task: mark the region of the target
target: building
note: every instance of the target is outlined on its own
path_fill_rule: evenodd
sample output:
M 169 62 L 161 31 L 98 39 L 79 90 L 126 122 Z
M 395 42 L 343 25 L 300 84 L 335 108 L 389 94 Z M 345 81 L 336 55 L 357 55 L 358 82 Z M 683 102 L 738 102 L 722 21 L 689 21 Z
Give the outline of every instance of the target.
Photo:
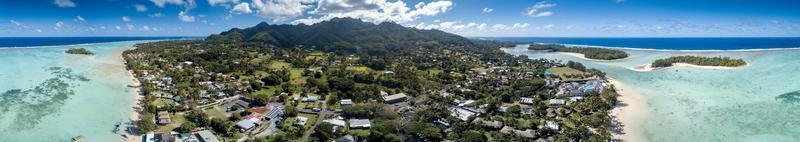
M 567 102 L 565 100 L 561 99 L 550 99 L 549 102 L 550 105 L 563 105 Z
M 308 119 L 307 117 L 298 116 L 295 120 L 295 124 L 300 126 L 304 126 L 306 123 Z
M 167 111 L 161 111 L 157 113 L 157 119 L 158 124 L 165 125 L 170 123 L 171 122 L 169 114 Z
M 211 131 L 207 130 L 205 130 L 197 132 L 197 136 L 200 141 L 201 142 L 220 142 L 217 138 Z
M 349 125 L 351 129 L 356 128 L 369 128 L 371 127 L 371 123 L 369 119 L 350 119 L 349 121 Z
M 319 99 L 318 98 L 317 96 L 310 96 L 302 98 L 302 101 L 305 102 L 315 102 Z
M 344 123 L 346 123 L 345 121 L 336 119 L 326 119 L 328 120 L 324 120 L 322 121 L 330 124 L 334 126 L 343 127 L 347 124 Z
M 352 99 L 344 99 L 340 101 L 340 105 L 344 105 L 342 106 L 347 105 L 352 105 L 353 103 Z
M 355 142 L 355 140 L 353 136 L 349 135 L 344 135 L 346 136 L 343 136 L 339 138 L 336 139 L 335 142 Z
M 278 105 L 274 104 L 270 104 L 272 105 L 269 105 L 269 111 L 267 111 L 264 115 L 266 116 L 264 117 L 271 120 L 272 119 L 273 119 L 284 116 L 283 115 L 283 106 Z
M 553 121 L 546 121 L 546 125 L 545 126 L 550 129 L 555 130 L 559 130 L 560 127 L 559 124 Z
M 258 125 L 256 123 L 256 122 L 252 120 L 248 119 L 243 119 L 236 123 L 236 126 L 243 132 L 251 129 Z
M 391 104 L 400 102 L 405 101 L 408 96 L 404 93 L 398 93 L 393 95 L 383 96 L 384 101 L 389 104 Z
M 450 107 L 447 109 L 451 112 L 451 116 L 453 116 L 463 121 L 467 121 L 470 117 L 477 115 L 477 112 L 469 111 L 469 110 L 458 107 Z
M 533 98 L 523 97 L 520 99 L 520 103 L 525 104 L 529 104 L 529 105 L 534 103 L 534 99 Z
M 174 142 L 176 140 L 174 136 L 171 134 L 167 132 L 163 133 L 160 133 L 156 135 L 157 141 L 155 142 Z
M 522 137 L 528 138 L 532 138 L 536 137 L 536 132 L 533 130 L 529 129 L 523 130 L 525 131 L 515 129 L 510 127 L 511 126 L 504 126 L 500 131 L 500 133 L 509 134 L 513 134 Z

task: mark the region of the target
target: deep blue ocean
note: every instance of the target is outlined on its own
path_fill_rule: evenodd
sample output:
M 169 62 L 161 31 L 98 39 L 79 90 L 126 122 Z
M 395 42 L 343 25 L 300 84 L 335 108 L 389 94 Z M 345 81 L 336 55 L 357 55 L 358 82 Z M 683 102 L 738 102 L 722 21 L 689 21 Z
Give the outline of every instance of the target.
M 153 40 L 176 39 L 187 39 L 198 38 L 196 37 L 0 37 L 0 48 L 26 47 L 39 46 L 55 46 L 64 45 L 87 44 L 92 43 L 113 42 L 122 41 L 145 40 Z
M 796 48 L 800 47 L 800 37 L 747 37 L 713 38 L 562 38 L 540 37 L 483 37 L 482 39 L 502 40 L 506 41 L 529 42 L 580 45 L 612 47 L 621 47 L 647 49 L 674 50 L 733 50 L 756 49 L 789 48 Z

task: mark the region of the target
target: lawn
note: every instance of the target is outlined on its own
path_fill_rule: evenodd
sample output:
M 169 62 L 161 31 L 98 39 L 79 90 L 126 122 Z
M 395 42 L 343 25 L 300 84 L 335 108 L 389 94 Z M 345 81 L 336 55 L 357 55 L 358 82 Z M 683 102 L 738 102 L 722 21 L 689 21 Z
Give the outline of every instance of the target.
M 565 75 L 578 75 L 585 74 L 585 72 L 567 67 L 556 67 L 558 68 L 553 68 L 547 69 L 547 71 L 555 75 L 556 75 L 560 76 L 562 80 L 572 80 L 581 79 L 579 78 L 565 78 Z
M 361 72 L 369 72 L 373 70 L 368 67 L 364 66 L 349 66 L 345 68 L 347 69 L 346 70 Z
M 210 107 L 203 110 L 203 112 L 207 114 L 211 117 L 216 118 L 228 118 L 228 115 L 225 111 L 224 113 L 224 108 L 220 108 L 219 106 L 213 106 L 215 107 Z
M 304 127 L 306 131 L 304 133 L 302 138 L 300 139 L 303 141 L 307 141 L 310 135 L 314 132 L 314 128 L 313 128 L 318 118 L 317 119 L 317 115 L 316 115 L 300 113 L 297 115 L 300 116 L 308 118 Z
M 168 105 L 169 104 L 173 104 L 174 102 L 173 100 L 161 98 L 157 98 L 151 103 L 155 106 L 159 106 L 159 107 Z
M 180 115 L 170 115 L 171 124 L 170 122 L 168 125 L 161 126 L 159 125 L 158 129 L 155 131 L 158 132 L 169 132 L 178 127 L 183 123 L 187 121 L 186 120 L 184 116 Z
M 293 67 L 292 66 L 291 64 L 286 62 L 280 61 L 273 61 L 270 63 L 270 67 L 274 69 L 289 68 Z

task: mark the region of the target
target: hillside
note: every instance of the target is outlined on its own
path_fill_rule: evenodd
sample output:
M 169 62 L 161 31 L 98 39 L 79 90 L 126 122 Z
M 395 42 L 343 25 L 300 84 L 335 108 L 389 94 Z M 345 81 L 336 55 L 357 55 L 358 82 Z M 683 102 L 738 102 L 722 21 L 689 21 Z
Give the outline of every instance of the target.
M 395 23 L 387 22 L 376 24 L 361 21 L 361 20 L 349 18 L 337 18 L 311 25 L 299 24 L 301 25 L 271 25 L 263 22 L 253 27 L 243 29 L 235 28 L 222 33 L 209 36 L 206 41 L 213 42 L 232 42 L 239 41 L 265 43 L 282 47 L 291 47 L 299 45 L 324 47 L 329 46 L 333 43 L 342 44 L 349 44 L 363 46 L 387 46 L 405 43 L 424 42 L 435 42 L 441 44 L 467 46 L 471 46 L 475 45 L 471 40 L 457 35 L 437 30 L 422 30 L 404 27 Z

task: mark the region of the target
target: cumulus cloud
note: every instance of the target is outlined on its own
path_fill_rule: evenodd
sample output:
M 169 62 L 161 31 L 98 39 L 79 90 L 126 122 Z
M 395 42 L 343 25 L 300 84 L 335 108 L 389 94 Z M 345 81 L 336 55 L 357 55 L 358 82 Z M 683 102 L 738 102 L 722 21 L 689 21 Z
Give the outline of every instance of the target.
M 542 9 L 544 9 L 554 7 L 558 5 L 554 3 L 549 3 L 546 1 L 540 1 L 542 2 L 538 2 L 534 5 L 526 9 L 528 10 L 524 14 L 530 17 L 544 17 L 553 15 L 553 12 L 549 11 L 542 11 Z
M 249 3 L 246 2 L 242 2 L 233 7 L 234 8 L 230 10 L 230 13 L 239 14 L 247 14 L 252 13 L 252 9 L 251 11 Z
M 76 4 L 70 0 L 56 0 L 52 3 L 56 4 L 59 7 L 76 7 Z
M 149 0 L 152 2 L 158 7 L 162 8 L 169 4 L 182 6 L 186 9 L 184 10 L 188 10 L 196 8 L 196 2 L 193 0 Z
M 513 24 L 511 28 L 514 29 L 525 29 L 529 27 L 531 25 L 527 23 L 516 23 L 514 24 Z
M 293 22 L 294 23 L 312 24 L 321 21 L 339 17 L 348 17 L 361 19 L 370 22 L 380 22 L 391 21 L 401 23 L 413 21 L 423 16 L 433 16 L 449 11 L 454 4 L 450 1 L 436 1 L 428 3 L 420 2 L 414 5 L 413 8 L 409 7 L 405 2 L 401 0 L 393 2 L 389 2 L 385 0 L 319 0 L 314 10 L 308 13 L 320 16 L 316 18 L 310 18 L 300 19 Z
M 252 0 L 252 7 L 256 9 L 256 15 L 263 18 L 270 19 L 274 21 L 282 21 L 302 15 L 306 9 L 310 7 L 307 1 L 301 0 Z
M 122 21 L 127 22 L 133 21 L 128 17 L 126 16 L 123 16 L 121 17 Z
M 182 11 L 181 11 L 178 16 L 179 19 L 184 22 L 195 22 L 196 18 L 193 16 L 186 14 L 186 12 Z
M 75 16 L 77 17 L 73 19 L 75 22 L 80 23 L 86 23 L 86 21 L 82 16 L 78 15 L 79 16 Z
M 115 26 L 116 31 L 117 30 L 121 30 L 121 27 L 119 26 Z
M 239 3 L 239 0 L 208 0 L 208 3 L 212 6 L 214 6 L 218 4 L 223 4 L 230 3 L 234 4 Z
M 151 17 L 157 17 L 155 18 L 159 17 L 163 17 L 163 14 L 161 13 L 155 13 L 147 15 Z
M 549 29 L 554 27 L 556 25 L 552 24 L 548 24 L 541 27 L 544 29 Z
M 127 28 L 129 31 L 134 29 L 136 27 L 132 24 L 126 24 Z
M 55 23 L 55 26 L 59 28 L 62 28 L 65 24 L 61 21 L 57 21 L 59 22 Z
M 25 25 L 24 24 L 20 22 L 13 20 L 9 20 L 11 23 L 18 27 Z
M 486 7 L 488 8 L 483 8 L 482 12 L 483 11 L 485 13 L 489 13 L 493 12 L 493 9 Z
M 139 4 L 134 4 L 133 6 L 137 12 L 146 12 L 148 9 L 145 5 Z

